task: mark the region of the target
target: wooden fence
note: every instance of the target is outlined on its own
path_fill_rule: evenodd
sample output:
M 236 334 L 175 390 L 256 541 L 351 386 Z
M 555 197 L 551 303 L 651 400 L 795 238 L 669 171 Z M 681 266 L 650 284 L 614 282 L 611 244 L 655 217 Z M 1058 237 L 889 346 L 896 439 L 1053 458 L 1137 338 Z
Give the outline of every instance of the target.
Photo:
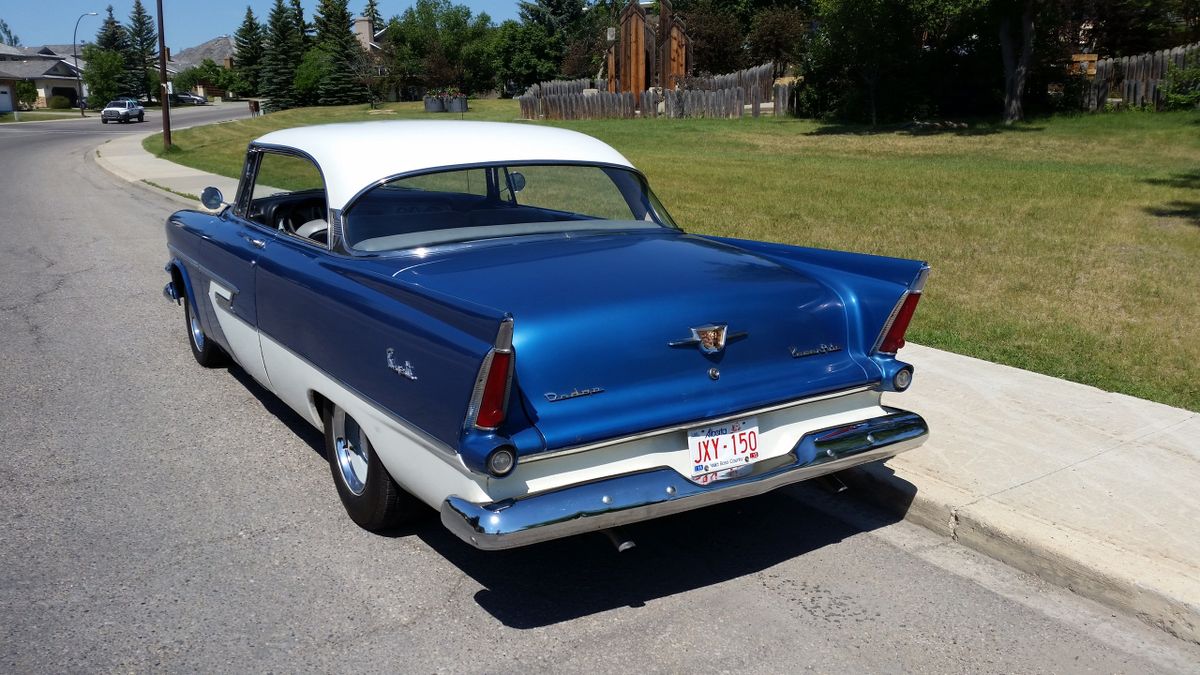
M 522 118 L 564 120 L 626 118 L 714 118 L 727 119 L 744 117 L 748 105 L 750 116 L 759 117 L 768 105 L 776 116 L 794 112 L 790 85 L 774 85 L 774 65 L 768 64 L 725 75 L 683 79 L 679 89 L 653 88 L 638 92 L 587 91 L 603 83 L 598 80 L 550 81 L 531 86 L 518 100 Z
M 770 92 L 775 79 L 773 63 L 767 63 L 762 65 L 727 74 L 705 77 L 693 77 L 683 78 L 680 83 L 682 89 L 691 90 L 711 91 L 730 90 L 740 88 L 748 92 L 755 86 L 759 87 L 761 91 Z
M 1127 107 L 1144 107 L 1156 110 L 1161 109 L 1163 104 L 1163 88 L 1170 64 L 1182 68 L 1188 60 L 1200 53 L 1200 42 L 1188 45 L 1129 57 L 1102 59 L 1096 62 L 1095 76 L 1087 92 L 1085 104 L 1089 111 L 1104 110 L 1108 99 L 1113 95 L 1119 96 Z

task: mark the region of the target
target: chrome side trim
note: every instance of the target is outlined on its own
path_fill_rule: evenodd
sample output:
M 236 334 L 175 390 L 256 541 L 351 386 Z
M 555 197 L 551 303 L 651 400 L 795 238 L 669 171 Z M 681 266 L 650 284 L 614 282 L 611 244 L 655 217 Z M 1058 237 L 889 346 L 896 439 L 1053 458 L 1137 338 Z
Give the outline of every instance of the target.
M 548 452 L 522 456 L 522 462 L 526 463 L 550 459 L 643 439 L 655 436 L 682 431 L 699 426 L 709 426 L 746 417 L 778 411 L 793 407 L 868 391 L 873 388 L 868 385 L 851 388 L 768 406 L 743 411 L 733 414 L 691 421 L 630 435 Z
M 918 414 L 891 408 L 889 414 L 804 435 L 789 455 L 755 465 L 755 472 L 745 477 L 702 486 L 666 467 L 573 485 L 528 496 L 481 505 L 451 495 L 441 505 L 441 521 L 453 534 L 474 547 L 487 550 L 512 548 L 626 524 L 765 493 L 779 487 L 886 458 L 920 446 L 928 437 L 928 426 Z

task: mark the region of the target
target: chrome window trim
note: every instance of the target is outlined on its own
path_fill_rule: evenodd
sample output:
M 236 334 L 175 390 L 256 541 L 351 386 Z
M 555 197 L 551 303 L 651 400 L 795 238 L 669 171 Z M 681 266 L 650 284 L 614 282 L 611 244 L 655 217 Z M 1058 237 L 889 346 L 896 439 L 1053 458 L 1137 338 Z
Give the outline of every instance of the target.
M 709 426 L 746 417 L 773 412 L 825 400 L 847 396 L 872 390 L 872 385 L 864 385 L 772 405 L 741 411 L 736 413 L 686 422 L 639 433 L 543 453 L 529 454 L 522 457 L 522 462 L 526 463 L 551 459 L 662 435 L 684 431 L 701 426 Z
M 278 238 L 279 230 L 264 225 L 244 216 L 248 211 L 262 158 L 266 152 L 297 157 L 308 160 L 317 170 L 322 182 L 322 191 L 325 195 L 326 207 L 326 221 L 330 226 L 327 243 L 323 246 L 312 240 L 285 233 L 286 240 L 299 242 L 311 248 L 333 253 L 333 245 L 335 238 L 333 234 L 335 211 L 340 224 L 340 212 L 330 208 L 328 196 L 327 182 L 322 167 L 309 153 L 294 147 L 252 142 L 248 148 L 248 154 L 239 189 L 239 205 L 235 212 L 241 221 L 254 228 L 272 233 Z
M 460 170 L 497 167 L 546 166 L 568 166 L 591 167 L 626 171 L 637 176 L 650 197 L 650 210 L 654 215 L 656 224 L 665 230 L 684 232 L 665 209 L 651 188 L 648 180 L 643 172 L 632 166 L 603 162 L 560 160 L 531 160 L 511 162 L 483 162 L 445 165 L 398 173 L 379 179 L 364 187 L 347 200 L 340 213 L 345 213 L 351 210 L 362 196 L 369 191 L 393 181 L 429 174 Z M 375 257 L 411 251 L 424 247 L 416 247 L 379 252 L 361 251 L 349 246 L 343 229 L 340 239 L 347 255 L 355 257 Z M 345 218 L 342 218 L 341 227 L 345 227 Z M 661 206 L 663 213 L 658 213 Z

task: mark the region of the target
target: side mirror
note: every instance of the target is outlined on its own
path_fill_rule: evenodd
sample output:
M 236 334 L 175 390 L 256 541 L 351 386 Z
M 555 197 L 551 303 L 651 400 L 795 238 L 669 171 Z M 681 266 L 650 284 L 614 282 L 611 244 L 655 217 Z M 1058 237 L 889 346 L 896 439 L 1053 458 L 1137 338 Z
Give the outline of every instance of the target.
M 228 206 L 228 203 L 224 201 L 221 191 L 215 187 L 209 186 L 204 189 L 201 195 L 200 200 L 203 206 L 210 211 L 215 211 L 219 209 L 223 206 Z
M 522 192 L 526 186 L 526 179 L 522 173 L 516 172 L 512 172 L 508 175 L 513 192 Z

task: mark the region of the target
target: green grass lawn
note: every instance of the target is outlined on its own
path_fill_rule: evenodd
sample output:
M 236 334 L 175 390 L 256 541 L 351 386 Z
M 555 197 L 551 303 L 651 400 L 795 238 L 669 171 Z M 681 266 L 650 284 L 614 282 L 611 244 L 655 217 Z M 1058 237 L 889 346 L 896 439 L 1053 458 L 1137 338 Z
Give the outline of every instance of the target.
M 27 122 L 43 120 L 52 120 L 78 118 L 80 117 L 78 110 L 72 111 L 68 110 L 64 111 L 60 110 L 51 111 L 47 110 L 34 110 L 32 111 L 6 112 L 0 114 L 0 124 L 7 123 Z
M 925 259 L 934 271 L 908 337 L 915 342 L 1200 411 L 1200 129 L 1200 113 L 1129 113 L 1043 119 L 1009 129 L 985 125 L 940 134 L 830 126 L 809 120 L 610 120 L 555 123 L 608 141 L 644 171 L 676 220 L 689 231 Z M 357 107 L 294 110 L 252 120 L 177 131 L 171 160 L 228 176 L 238 176 L 247 141 L 272 129 L 325 122 L 374 119 L 453 117 L 421 113 L 418 104 L 393 104 L 380 113 Z M 519 112 L 513 101 L 474 101 L 466 119 L 513 120 Z M 161 139 L 152 136 L 146 148 L 161 149 Z

